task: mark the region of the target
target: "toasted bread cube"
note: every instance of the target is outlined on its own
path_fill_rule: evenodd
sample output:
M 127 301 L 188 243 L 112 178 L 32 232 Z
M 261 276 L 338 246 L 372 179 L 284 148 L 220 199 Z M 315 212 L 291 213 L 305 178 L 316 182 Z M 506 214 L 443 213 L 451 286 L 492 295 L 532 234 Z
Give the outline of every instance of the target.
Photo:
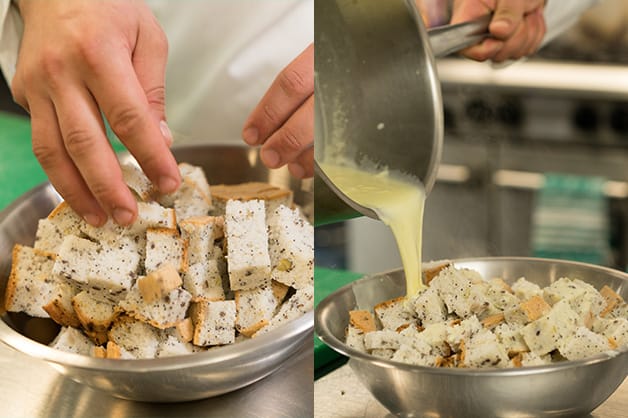
M 224 214 L 226 211 L 226 205 L 229 200 L 249 201 L 250 200 L 265 200 L 266 215 L 269 216 L 281 205 L 292 207 L 293 199 L 293 194 L 291 190 L 260 182 L 249 182 L 232 185 L 212 185 L 212 196 L 215 214 Z
M 149 228 L 146 232 L 146 252 L 145 269 L 147 273 L 157 270 L 162 266 L 166 264 L 170 264 L 174 266 L 178 272 L 184 272 L 188 269 L 187 252 L 187 244 L 185 240 L 181 238 L 176 230 L 160 228 Z
M 268 220 L 268 234 L 269 244 L 268 249 L 271 262 L 271 275 L 272 279 L 298 289 L 313 283 L 314 255 L 314 233 L 313 226 L 300 216 L 298 210 L 293 210 L 285 206 L 279 206 L 271 215 Z
M 528 300 L 535 296 L 543 296 L 543 292 L 541 288 L 537 284 L 530 282 L 523 277 L 518 278 L 511 287 L 516 297 L 522 300 Z
M 170 264 L 164 264 L 159 268 L 149 273 L 148 275 L 137 280 L 138 288 L 143 300 L 147 303 L 152 303 L 162 298 L 175 289 L 182 285 L 182 280 L 174 266 Z
M 228 271 L 231 290 L 245 290 L 270 285 L 270 258 L 268 250 L 268 235 L 265 221 L 264 202 L 259 200 L 243 202 L 231 200 L 227 204 L 225 218 L 225 235 L 227 242 Z
M 201 302 L 196 303 L 196 308 L 192 318 L 194 323 L 194 344 L 198 346 L 219 345 L 231 344 L 235 342 L 236 303 L 232 300 L 227 301 Z
M 276 328 L 301 316 L 307 312 L 313 309 L 314 301 L 314 290 L 313 286 L 307 286 L 296 291 L 288 300 L 283 303 L 278 311 L 269 322 L 269 324 L 263 327 L 252 336 L 254 337 L 266 333 Z
M 113 323 L 108 333 L 110 342 L 114 343 L 134 358 L 155 358 L 160 340 L 160 336 L 158 330 L 146 323 L 127 316 L 119 316 Z M 112 346 L 112 352 L 115 351 L 115 346 Z M 108 345 L 108 356 L 109 358 L 109 343 Z M 124 356 L 119 357 L 124 359 Z
M 57 290 L 50 302 L 42 307 L 49 315 L 51 319 L 61 326 L 67 326 L 79 328 L 81 324 L 77 315 L 72 305 L 72 299 L 77 292 L 75 288 L 69 284 L 61 282 L 57 284 Z
M 183 274 L 183 286 L 187 291 L 191 293 L 193 301 L 210 301 L 225 300 L 225 294 L 223 284 L 223 280 L 219 265 L 219 261 L 214 259 L 202 261 L 189 266 L 188 271 Z
M 278 305 L 277 300 L 270 285 L 249 290 L 241 290 L 235 291 L 236 314 L 236 329 L 243 335 L 250 337 L 261 328 L 269 323 L 273 316 Z
M 533 321 L 538 319 L 549 312 L 551 310 L 551 306 L 548 305 L 542 297 L 537 295 L 524 302 L 520 303 L 520 307 L 526 316 L 529 321 Z
M 592 356 L 609 350 L 612 348 L 608 338 L 603 335 L 594 332 L 584 327 L 578 327 L 573 335 L 566 337 L 566 340 L 562 341 L 561 342 L 559 350 L 562 355 L 569 360 L 577 360 Z
M 175 326 L 177 334 L 177 337 L 181 340 L 185 342 L 190 342 L 193 340 L 194 332 L 194 327 L 192 319 L 188 317 L 181 321 Z
M 284 300 L 290 289 L 290 286 L 288 286 L 282 283 L 272 280 L 271 283 L 271 288 L 279 306 Z
M 128 315 L 140 320 L 160 329 L 164 329 L 176 326 L 176 324 L 184 319 L 192 297 L 189 292 L 181 288 L 174 288 L 161 297 L 150 302 L 146 301 L 143 297 L 139 289 L 140 278 L 128 293 L 125 299 L 120 302 L 119 306 L 126 311 Z
M 62 327 L 56 338 L 48 345 L 53 348 L 72 353 L 85 355 L 89 356 L 91 354 L 94 344 L 78 329 L 70 327 Z
M 111 359 L 133 359 L 137 358 L 135 355 L 120 346 L 112 341 L 108 341 L 106 347 L 106 358 Z
M 437 290 L 433 287 L 428 287 L 416 296 L 412 302 L 412 306 L 415 312 L 417 317 L 423 325 L 432 324 L 442 322 L 446 319 L 447 309 L 444 303 L 440 297 Z
M 143 201 L 149 201 L 155 193 L 155 190 L 151 182 L 139 166 L 139 165 L 133 162 L 125 162 L 120 165 L 124 181 L 131 190 L 135 192 L 138 197 Z
M 81 325 L 89 336 L 98 343 L 102 344 L 106 342 L 108 329 L 120 312 L 113 303 L 102 301 L 97 299 L 88 291 L 81 291 L 72 298 L 72 305 Z
M 73 236 L 67 236 L 59 249 L 59 253 L 53 268 L 53 273 L 61 276 L 82 288 L 106 289 L 111 292 L 124 291 L 128 289 L 136 277 L 139 266 L 140 257 L 138 253 L 128 250 L 129 242 L 122 239 L 114 245 L 104 244 L 100 245 L 91 241 Z
M 16 244 L 12 252 L 12 265 L 5 293 L 5 307 L 8 312 L 24 312 L 35 317 L 49 318 L 49 315 L 42 307 L 50 302 L 55 297 L 58 286 L 53 274 L 54 255 L 42 252 L 29 247 Z
M 552 307 L 549 313 L 525 326 L 521 331 L 524 339 L 530 350 L 540 355 L 544 355 L 558 348 L 562 340 L 568 336 L 574 333 L 577 328 L 582 325 L 582 321 L 578 314 L 571 308 L 568 300 L 561 300 Z
M 412 313 L 406 305 L 406 297 L 400 297 L 382 302 L 374 306 L 375 317 L 378 319 L 383 329 L 396 330 L 400 327 L 415 323 Z
M 437 261 L 434 261 L 423 263 L 422 268 L 422 278 L 423 282 L 427 287 L 433 279 L 439 275 L 441 271 L 451 266 L 451 262 L 447 260 L 441 260 Z
M 373 315 L 369 311 L 361 310 L 354 310 L 349 312 L 349 323 L 346 332 L 346 344 L 350 347 L 354 348 L 365 353 L 366 349 L 364 343 L 364 336 L 368 333 L 376 330 L 375 320 Z
M 144 243 L 146 230 L 149 228 L 160 228 L 174 230 L 176 229 L 176 217 L 173 209 L 165 208 L 154 202 L 138 202 L 138 215 L 134 223 L 128 226 L 120 226 L 110 219 L 101 227 L 95 227 L 85 223 L 81 228 L 81 232 L 93 239 L 99 241 L 106 241 L 114 244 L 118 242 L 121 236 L 131 237 L 138 246 Z
M 615 307 L 620 305 L 624 302 L 622 297 L 613 290 L 609 286 L 605 285 L 600 291 L 600 293 L 604 299 L 606 304 L 604 308 L 600 313 L 600 316 L 604 317 L 608 315 Z
M 107 357 L 107 353 L 105 348 L 101 346 L 95 346 L 91 348 L 90 356 L 97 358 L 105 358 Z
M 181 235 L 183 239 L 187 240 L 188 244 L 189 263 L 192 264 L 206 261 L 208 259 L 214 258 L 214 241 L 224 236 L 224 217 L 202 216 L 194 216 L 179 222 L 179 226 L 181 230 Z

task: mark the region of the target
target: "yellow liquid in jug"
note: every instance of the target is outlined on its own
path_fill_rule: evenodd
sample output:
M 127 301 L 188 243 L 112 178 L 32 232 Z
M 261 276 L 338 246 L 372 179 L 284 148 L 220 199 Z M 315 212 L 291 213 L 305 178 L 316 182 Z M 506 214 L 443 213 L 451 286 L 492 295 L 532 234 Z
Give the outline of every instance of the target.
M 411 297 L 415 295 L 425 287 L 422 281 L 421 269 L 422 227 L 425 193 L 419 182 L 415 183 L 394 178 L 388 171 L 373 173 L 349 167 L 322 163 L 321 167 L 332 182 L 350 198 L 354 201 L 365 207 L 372 209 L 385 224 L 390 227 L 398 246 L 406 278 L 407 297 Z

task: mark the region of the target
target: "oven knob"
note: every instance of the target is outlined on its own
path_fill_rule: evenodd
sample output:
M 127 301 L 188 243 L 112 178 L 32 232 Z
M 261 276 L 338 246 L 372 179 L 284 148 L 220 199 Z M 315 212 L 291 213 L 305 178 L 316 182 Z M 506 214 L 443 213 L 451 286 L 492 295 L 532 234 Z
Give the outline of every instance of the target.
M 580 130 L 584 132 L 591 132 L 595 131 L 598 127 L 599 123 L 599 118 L 596 109 L 592 106 L 587 104 L 583 104 L 578 106 L 575 110 L 572 117 L 573 124 Z
M 493 118 L 493 112 L 491 108 L 484 100 L 480 99 L 474 99 L 467 103 L 466 108 L 466 114 L 468 118 L 475 122 L 482 123 L 487 122 Z
M 619 134 L 628 134 L 628 108 L 624 106 L 619 106 L 619 105 L 612 109 L 610 117 L 610 124 L 613 131 Z

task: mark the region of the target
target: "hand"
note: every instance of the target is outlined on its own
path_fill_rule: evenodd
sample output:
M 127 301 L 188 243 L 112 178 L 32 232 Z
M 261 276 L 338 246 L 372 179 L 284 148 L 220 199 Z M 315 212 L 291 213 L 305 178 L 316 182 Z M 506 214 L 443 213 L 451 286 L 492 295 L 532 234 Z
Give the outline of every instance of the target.
M 310 45 L 279 74 L 245 123 L 242 135 L 244 140 L 250 145 L 262 145 L 260 153 L 263 163 L 270 168 L 278 168 L 286 164 L 291 174 L 297 178 L 312 177 L 314 172 L 313 164 L 314 86 L 314 46 Z
M 20 0 L 19 5 L 25 26 L 14 79 L 11 88 L 15 101 L 31 114 L 33 152 L 54 186 L 76 212 L 90 224 L 100 226 L 111 215 L 118 224 L 132 223 L 138 213 L 135 199 L 123 181 L 121 169 L 106 136 L 101 112 L 117 135 L 137 160 L 147 175 L 162 193 L 174 192 L 180 184 L 180 175 L 174 158 L 169 149 L 171 138 L 164 116 L 164 83 L 168 41 L 150 11 L 141 0 L 89 0 Z
M 509 59 L 516 59 L 533 54 L 539 47 L 546 32 L 546 28 L 543 13 L 545 0 L 454 0 L 451 23 L 459 23 L 493 13 L 493 17 L 489 27 L 492 37 L 485 40 L 480 44 L 466 49 L 462 53 L 469 58 L 480 61 L 489 60 L 496 62 L 502 62 Z

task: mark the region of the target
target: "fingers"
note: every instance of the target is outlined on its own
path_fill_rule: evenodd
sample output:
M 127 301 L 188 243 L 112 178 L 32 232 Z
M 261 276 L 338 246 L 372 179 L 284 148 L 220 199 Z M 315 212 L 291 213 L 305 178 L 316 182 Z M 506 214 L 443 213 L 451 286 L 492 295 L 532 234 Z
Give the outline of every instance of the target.
M 298 108 L 295 112 L 265 143 L 262 147 L 260 154 L 262 160 L 267 167 L 272 168 L 278 168 L 294 160 L 313 143 L 313 127 L 314 97 L 312 94 L 302 106 Z
M 278 75 L 267 92 L 253 111 L 245 123 L 242 135 L 245 142 L 251 145 L 259 145 L 263 143 L 288 120 L 291 115 L 313 94 L 314 86 L 314 60 L 313 45 L 310 45 Z
M 504 43 L 504 45 L 491 59 L 496 62 L 501 62 L 510 59 L 518 59 L 534 53 L 538 48 L 543 38 L 545 31 L 544 19 L 541 12 L 536 12 L 525 16 L 524 21 L 520 25 L 509 41 Z
M 118 224 L 127 225 L 133 222 L 137 214 L 137 207 L 135 199 L 124 182 L 118 161 L 105 135 L 101 117 L 96 104 L 87 89 L 67 88 L 61 93 L 53 92 L 52 96 L 65 149 L 91 192 L 105 212 L 112 217 Z
M 49 101 L 44 99 L 31 99 L 29 106 L 34 115 L 31 119 L 33 153 L 48 176 L 51 183 L 77 213 L 88 223 L 95 226 L 100 226 L 106 221 L 107 215 L 101 208 L 98 202 L 93 196 L 75 165 L 65 149 L 53 104 Z
M 522 0 L 498 0 L 494 12 L 493 17 L 489 26 L 489 32 L 498 39 L 504 40 L 510 38 L 520 26 L 521 22 L 524 17 L 524 6 Z
M 136 75 L 130 59 L 122 59 L 100 61 L 92 60 L 98 65 L 93 65 L 84 73 L 88 75 L 86 81 L 87 86 L 107 119 L 112 129 L 136 159 L 150 180 L 156 185 L 160 192 L 165 194 L 173 192 L 177 189 L 181 181 L 179 171 L 175 160 L 169 149 L 165 138 L 149 104 L 143 88 Z
M 302 179 L 303 178 L 308 178 L 314 176 L 314 150 L 313 146 L 310 146 L 297 157 L 295 161 L 288 164 L 289 171 L 293 177 Z

